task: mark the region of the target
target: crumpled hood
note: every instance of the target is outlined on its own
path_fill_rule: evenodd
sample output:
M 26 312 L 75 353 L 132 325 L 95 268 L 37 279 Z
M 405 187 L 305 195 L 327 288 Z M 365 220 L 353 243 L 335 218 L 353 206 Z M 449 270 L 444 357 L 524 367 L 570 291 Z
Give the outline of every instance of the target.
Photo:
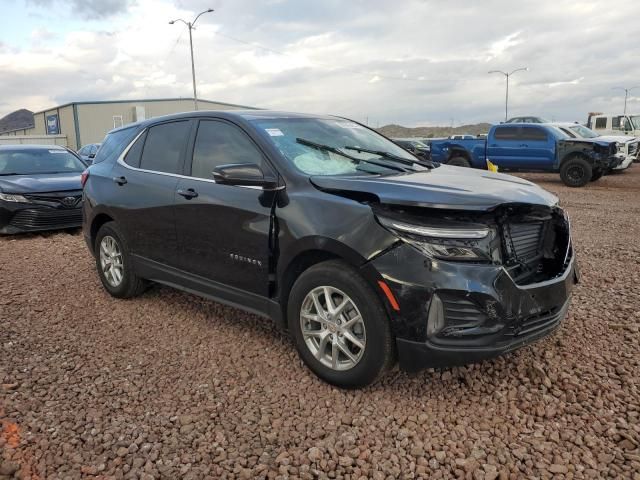
M 80 172 L 73 172 L 69 173 L 43 174 L 0 176 L 0 192 L 17 194 L 28 193 L 39 193 L 78 190 L 82 189 Z
M 381 177 L 377 176 L 313 176 L 309 179 L 313 185 L 324 191 L 369 193 L 377 196 L 381 203 L 387 204 L 481 211 L 490 210 L 502 204 L 519 203 L 552 206 L 558 202 L 558 198 L 531 182 L 514 176 L 468 168 L 443 165 L 428 171 Z
M 632 136 L 616 135 L 609 135 L 605 136 L 600 136 L 596 139 L 604 141 L 608 142 L 612 142 L 627 143 L 638 141 L 638 138 Z

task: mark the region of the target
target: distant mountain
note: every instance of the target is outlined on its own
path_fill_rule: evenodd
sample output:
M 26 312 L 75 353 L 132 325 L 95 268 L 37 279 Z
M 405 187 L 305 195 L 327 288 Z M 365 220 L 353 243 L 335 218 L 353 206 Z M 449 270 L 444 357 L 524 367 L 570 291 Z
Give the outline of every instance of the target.
M 26 109 L 21 109 L 8 114 L 0 119 L 0 133 L 23 128 L 29 128 L 34 125 L 33 112 Z
M 478 124 L 465 125 L 456 127 L 419 127 L 411 128 L 393 124 L 383 126 L 377 129 L 385 136 L 393 138 L 422 138 L 447 137 L 454 134 L 472 134 L 470 135 L 486 134 L 492 125 L 488 123 L 480 123 Z

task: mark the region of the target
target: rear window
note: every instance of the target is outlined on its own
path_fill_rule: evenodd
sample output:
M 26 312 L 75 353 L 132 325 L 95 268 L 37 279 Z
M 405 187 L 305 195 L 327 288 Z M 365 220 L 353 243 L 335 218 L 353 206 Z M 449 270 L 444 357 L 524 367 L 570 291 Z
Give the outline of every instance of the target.
M 107 134 L 94 159 L 93 164 L 100 163 L 104 161 L 111 161 L 118 157 L 124 149 L 134 137 L 138 128 L 132 127 L 113 132 Z
M 0 175 L 6 176 L 11 175 L 48 174 L 82 172 L 87 166 L 74 155 L 66 150 L 60 149 L 43 149 L 28 149 L 0 150 Z

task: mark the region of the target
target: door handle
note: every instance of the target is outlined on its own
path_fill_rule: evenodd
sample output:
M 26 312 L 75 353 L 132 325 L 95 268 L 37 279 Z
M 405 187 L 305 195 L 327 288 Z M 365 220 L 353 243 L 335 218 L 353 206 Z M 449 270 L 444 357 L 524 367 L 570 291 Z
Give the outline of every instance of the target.
M 198 196 L 198 193 L 192 188 L 190 188 L 186 190 L 181 189 L 177 190 L 177 193 L 182 196 L 186 199 L 190 199 L 194 198 Z
M 127 181 L 126 177 L 122 176 L 118 177 L 113 177 L 112 180 L 116 183 L 121 186 L 127 183 Z

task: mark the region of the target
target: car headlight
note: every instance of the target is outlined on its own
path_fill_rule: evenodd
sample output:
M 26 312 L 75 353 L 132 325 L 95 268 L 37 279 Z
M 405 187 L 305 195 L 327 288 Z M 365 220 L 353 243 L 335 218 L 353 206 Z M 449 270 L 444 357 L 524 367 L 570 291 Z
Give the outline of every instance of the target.
M 15 194 L 10 194 L 0 193 L 0 200 L 7 201 L 5 202 L 27 203 L 30 201 L 25 197 L 21 195 Z
M 384 217 L 377 217 L 381 224 L 405 242 L 411 245 L 430 258 L 452 261 L 465 261 L 479 263 L 501 263 L 500 242 L 496 230 L 487 226 L 471 226 L 467 227 L 456 225 L 436 225 L 428 226 L 411 224 Z

